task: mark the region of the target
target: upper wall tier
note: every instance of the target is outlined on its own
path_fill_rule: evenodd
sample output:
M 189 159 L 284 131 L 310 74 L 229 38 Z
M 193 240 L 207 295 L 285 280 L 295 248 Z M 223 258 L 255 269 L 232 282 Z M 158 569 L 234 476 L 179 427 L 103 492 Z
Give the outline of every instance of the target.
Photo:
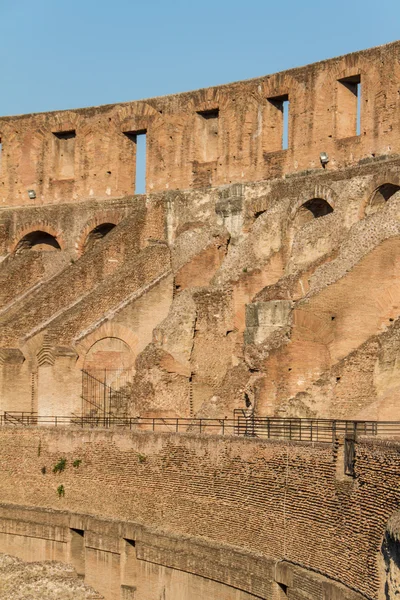
M 369 157 L 400 154 L 400 41 L 391 44 L 260 78 L 176 95 L 115 105 L 4 118 L 0 118 L 0 206 L 42 204 L 77 201 L 92 197 L 118 197 L 135 192 L 137 135 L 147 133 L 146 192 L 224 185 L 233 182 L 262 180 L 311 169 L 337 170 Z M 330 162 L 322 165 L 320 153 L 327 153 Z

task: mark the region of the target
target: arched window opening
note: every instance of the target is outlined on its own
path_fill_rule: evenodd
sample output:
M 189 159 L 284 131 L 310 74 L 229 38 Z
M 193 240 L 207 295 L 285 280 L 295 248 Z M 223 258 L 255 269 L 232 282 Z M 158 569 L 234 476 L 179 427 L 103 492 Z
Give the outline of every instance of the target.
M 313 220 L 318 218 L 323 217 L 333 212 L 333 208 L 326 200 L 319 198 L 315 198 L 306 202 L 301 206 L 296 215 L 295 219 L 295 223 L 297 226 L 301 226 Z
M 374 193 L 366 209 L 366 215 L 372 214 L 383 208 L 385 204 L 394 194 L 400 190 L 400 186 L 395 184 L 385 183 L 377 188 Z
M 84 249 L 83 247 L 84 252 L 85 252 L 92 248 L 97 242 L 105 237 L 116 225 L 113 223 L 104 223 L 99 225 L 92 230 L 88 235 L 84 244 Z
M 38 230 L 39 231 L 34 231 L 26 235 L 21 239 L 16 248 L 16 252 L 21 252 L 27 250 L 43 251 L 47 251 L 62 250 L 56 238 L 52 235 L 46 232 Z

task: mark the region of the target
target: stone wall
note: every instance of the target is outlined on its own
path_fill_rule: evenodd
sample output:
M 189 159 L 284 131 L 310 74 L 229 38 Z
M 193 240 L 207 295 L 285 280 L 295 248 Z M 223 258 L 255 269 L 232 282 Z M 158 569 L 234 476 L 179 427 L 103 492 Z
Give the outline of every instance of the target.
M 219 581 L 262 598 L 282 598 L 272 594 L 273 582 L 292 588 L 294 564 L 308 571 L 309 596 L 316 599 L 332 597 L 318 594 L 318 572 L 333 584 L 340 583 L 347 589 L 337 598 L 378 598 L 384 582 L 379 556 L 388 519 L 399 507 L 400 497 L 397 484 L 400 466 L 398 442 L 359 441 L 356 448 L 356 480 L 343 476 L 343 457 L 338 446 L 300 443 L 272 442 L 227 437 L 99 431 L 2 428 L 0 433 L 1 455 L 0 496 L 2 500 L 0 550 L 30 560 L 37 541 L 21 546 L 23 536 L 55 541 L 41 544 L 40 559 L 48 557 L 64 560 L 71 527 L 82 534 L 88 547 L 109 552 L 107 561 L 115 561 L 111 582 L 120 587 L 120 539 L 130 540 L 138 559 Z M 287 562 L 290 573 L 278 575 L 273 564 Z M 305 589 L 301 587 L 288 593 L 289 598 L 307 598 Z M 67 458 L 66 470 L 52 473 L 61 458 Z M 34 532 L 26 522 L 43 523 Z M 96 589 L 103 593 L 106 585 L 98 583 Z M 101 558 L 90 553 L 97 567 Z M 108 591 L 108 598 L 117 598 L 116 592 Z M 64 496 L 56 493 L 62 484 Z M 87 583 L 94 584 L 93 572 Z M 105 520 L 95 525 L 97 518 Z M 251 559 L 251 569 L 245 562 Z
M 1 190 L 0 201 L 4 206 L 77 202 L 91 198 L 119 197 L 135 192 L 136 135 L 147 132 L 147 192 L 215 186 L 244 181 L 260 181 L 306 170 L 321 170 L 320 153 L 328 153 L 329 159 L 327 169 L 335 171 L 364 159 L 400 153 L 398 88 L 400 43 L 395 43 L 256 79 L 170 96 L 107 106 L 4 118 L 0 118 L 0 134 L 3 147 L 0 178 Z M 287 150 L 283 142 L 284 102 L 289 102 L 289 138 Z M 357 87 L 359 83 L 362 91 L 360 96 L 361 128 L 357 131 Z M 35 191 L 37 200 L 28 199 L 28 189 Z

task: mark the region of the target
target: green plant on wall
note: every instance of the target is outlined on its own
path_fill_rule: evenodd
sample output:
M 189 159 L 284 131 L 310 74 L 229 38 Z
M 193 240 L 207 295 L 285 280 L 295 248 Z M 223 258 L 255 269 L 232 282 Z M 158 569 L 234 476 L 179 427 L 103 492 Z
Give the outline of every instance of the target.
M 54 465 L 53 469 L 53 473 L 61 472 L 65 470 L 67 462 L 67 461 L 65 457 L 61 457 L 56 465 Z
M 65 489 L 63 485 L 62 484 L 57 487 L 57 493 L 59 497 L 60 498 L 65 496 Z
M 81 459 L 75 459 L 72 464 L 73 464 L 73 467 L 78 468 L 80 465 L 82 461 Z
M 138 460 L 141 464 L 142 463 L 146 462 L 147 458 L 146 455 L 139 453 L 137 453 Z

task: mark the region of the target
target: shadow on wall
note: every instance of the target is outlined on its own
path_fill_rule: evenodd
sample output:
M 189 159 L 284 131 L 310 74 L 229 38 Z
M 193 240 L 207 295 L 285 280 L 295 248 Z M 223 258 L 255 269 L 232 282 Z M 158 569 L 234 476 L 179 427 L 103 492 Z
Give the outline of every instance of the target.
M 385 534 L 381 549 L 383 560 L 383 573 L 384 577 L 383 582 L 383 593 L 379 596 L 383 600 L 392 600 L 400 596 L 400 543 L 397 532 L 398 526 L 390 527 L 390 523 Z M 400 517 L 397 517 L 396 522 L 400 521 Z
M 48 251 L 61 250 L 60 245 L 55 237 L 47 232 L 38 230 L 39 231 L 34 231 L 24 236 L 19 242 L 15 250 L 16 253 L 20 253 L 27 250 L 33 249 L 36 251 Z
M 300 227 L 314 219 L 322 217 L 327 215 L 333 212 L 332 206 L 325 200 L 321 198 L 314 198 L 304 203 L 299 209 L 296 214 L 294 221 L 294 227 Z
M 97 242 L 105 237 L 116 225 L 113 223 L 103 223 L 94 228 L 88 235 L 85 241 L 83 248 L 83 254 L 89 250 L 94 247 Z
M 373 194 L 365 211 L 366 216 L 373 214 L 382 208 L 385 204 L 394 194 L 400 190 L 400 186 L 395 184 L 389 183 L 385 183 L 377 188 Z

